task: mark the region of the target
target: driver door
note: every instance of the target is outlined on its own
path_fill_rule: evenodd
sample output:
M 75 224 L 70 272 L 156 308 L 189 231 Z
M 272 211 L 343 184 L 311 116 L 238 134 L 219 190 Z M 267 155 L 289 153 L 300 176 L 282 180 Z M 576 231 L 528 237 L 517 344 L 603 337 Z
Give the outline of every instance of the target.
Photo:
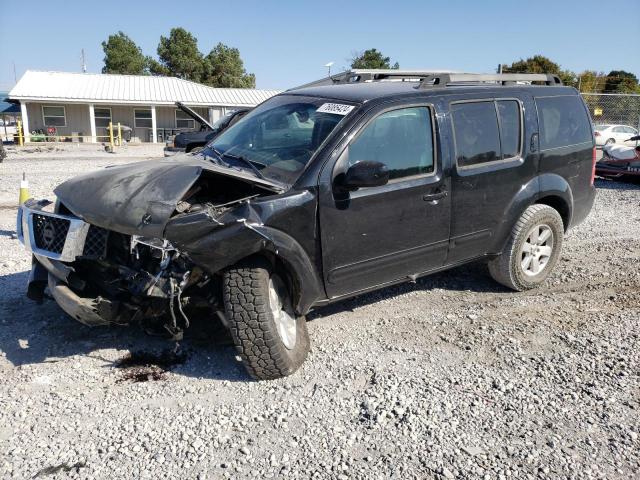
M 328 296 L 332 298 L 357 292 L 434 269 L 444 264 L 449 240 L 450 208 L 449 181 L 444 175 L 436 141 L 435 111 L 432 105 L 419 104 L 387 106 L 374 109 L 363 121 L 334 164 L 329 163 L 321 175 L 319 216 L 322 246 L 323 273 Z M 345 192 L 339 184 L 348 168 L 359 161 L 373 161 L 385 163 L 390 173 L 390 181 L 385 185 Z

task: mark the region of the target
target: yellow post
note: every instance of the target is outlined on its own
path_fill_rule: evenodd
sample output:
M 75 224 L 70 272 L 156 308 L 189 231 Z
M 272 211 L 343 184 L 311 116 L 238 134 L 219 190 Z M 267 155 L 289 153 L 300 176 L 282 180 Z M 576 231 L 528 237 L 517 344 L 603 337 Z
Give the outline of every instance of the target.
M 112 122 L 109 122 L 108 128 L 109 130 L 109 138 L 111 150 L 112 152 L 114 148 L 114 142 L 113 127 Z
M 19 146 L 23 146 L 24 142 L 23 140 L 22 127 L 21 120 L 18 120 L 17 122 L 17 126 L 18 142 Z
M 22 205 L 26 200 L 30 198 L 30 197 L 28 189 L 28 181 L 26 180 L 26 176 L 24 172 L 23 171 L 23 176 L 20 184 L 19 199 L 19 204 Z
M 120 122 L 118 122 L 118 146 L 122 146 L 122 133 L 121 126 Z

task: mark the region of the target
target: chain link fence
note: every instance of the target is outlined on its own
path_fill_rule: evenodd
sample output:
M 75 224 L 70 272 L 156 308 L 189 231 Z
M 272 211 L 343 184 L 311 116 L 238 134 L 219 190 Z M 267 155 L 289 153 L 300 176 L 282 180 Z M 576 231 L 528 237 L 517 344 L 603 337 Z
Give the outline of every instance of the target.
M 597 93 L 581 93 L 589 109 L 594 124 L 617 124 L 630 126 L 640 130 L 640 94 L 619 94 Z

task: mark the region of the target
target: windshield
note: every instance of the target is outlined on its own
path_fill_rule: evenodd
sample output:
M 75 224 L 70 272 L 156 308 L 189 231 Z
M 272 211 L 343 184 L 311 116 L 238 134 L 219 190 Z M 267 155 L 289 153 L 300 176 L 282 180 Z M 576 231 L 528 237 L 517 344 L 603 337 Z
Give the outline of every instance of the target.
M 272 98 L 249 113 L 237 123 L 224 132 L 205 148 L 204 155 L 216 158 L 223 164 L 253 170 L 247 162 L 255 166 L 263 177 L 282 183 L 292 184 L 302 171 L 318 148 L 344 117 L 354 108 L 350 105 L 331 103 L 327 100 L 308 97 L 283 95 Z
M 235 110 L 228 112 L 223 116 L 221 117 L 210 126 L 212 126 L 212 130 L 216 132 L 222 129 L 229 123 L 230 119 L 234 114 Z

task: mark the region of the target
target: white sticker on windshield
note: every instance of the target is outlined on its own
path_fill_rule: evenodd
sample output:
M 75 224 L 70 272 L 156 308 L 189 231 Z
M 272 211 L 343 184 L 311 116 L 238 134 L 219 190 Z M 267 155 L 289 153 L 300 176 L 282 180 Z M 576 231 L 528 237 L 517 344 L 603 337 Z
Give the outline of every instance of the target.
M 323 113 L 328 113 L 340 115 L 347 115 L 352 109 L 353 111 L 354 106 L 350 105 L 339 104 L 331 103 L 324 103 L 316 112 Z

